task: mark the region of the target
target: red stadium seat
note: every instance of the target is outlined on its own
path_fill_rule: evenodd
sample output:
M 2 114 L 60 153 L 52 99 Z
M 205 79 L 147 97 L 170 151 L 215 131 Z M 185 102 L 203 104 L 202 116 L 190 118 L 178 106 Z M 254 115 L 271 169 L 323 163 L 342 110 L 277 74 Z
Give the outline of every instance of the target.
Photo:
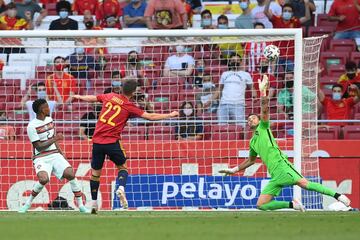
M 155 112 L 160 113 L 168 113 L 169 111 L 169 102 L 155 102 L 154 104 Z
M 1 87 L 5 86 L 7 87 L 9 86 L 14 87 L 20 89 L 20 84 L 21 80 L 19 79 L 0 79 L 0 85 Z
M 325 76 L 320 78 L 320 82 L 323 87 L 331 86 L 337 83 L 339 78 L 338 77 L 330 76 Z
M 354 40 L 350 39 L 332 39 L 330 42 L 330 46 L 329 50 L 331 51 L 344 52 L 349 52 L 356 51 L 356 45 Z
M 327 34 L 327 35 L 331 36 L 334 31 L 335 31 L 335 27 L 333 26 L 317 26 L 319 27 L 310 26 L 308 31 L 308 35 L 309 37 L 314 36 L 322 36 Z
M 347 125 L 346 127 L 345 125 L 343 129 L 344 139 L 360 139 L 360 126 L 356 125 Z
M 212 125 L 211 128 L 211 139 L 214 140 L 239 140 L 244 138 L 244 130 L 242 126 L 236 125 Z
M 317 26 L 319 27 L 323 27 L 328 26 L 336 28 L 337 24 L 337 22 L 336 21 L 332 21 L 328 20 L 328 15 L 326 14 L 318 14 L 317 17 Z
M 6 86 L 8 87 L 0 87 L 0 102 L 8 103 L 9 102 L 13 102 L 14 98 L 15 91 L 17 90 L 16 87 Z
M 180 87 L 181 88 L 183 88 L 185 83 L 185 80 L 187 79 L 180 77 L 162 77 L 158 79 L 157 82 L 158 85 L 176 85 Z
M 48 3 L 45 5 L 46 11 L 47 9 L 47 14 L 50 15 L 57 15 L 56 7 L 56 3 Z
M 326 52 L 322 52 L 320 55 L 320 61 L 323 65 L 324 66 L 328 67 L 331 65 L 344 65 L 349 57 L 350 54 L 347 52 L 336 52 L 328 51 Z
M 318 138 L 321 139 L 334 140 L 339 139 L 340 129 L 340 127 L 338 126 L 330 126 L 326 127 L 322 126 L 319 126 L 318 129 Z
M 343 65 L 330 65 L 328 68 L 328 75 L 332 77 L 340 77 L 341 75 L 345 73 L 345 66 Z
M 351 52 L 350 55 L 350 60 L 356 62 L 358 65 L 360 62 L 360 52 Z
M 144 126 L 136 126 L 130 127 L 126 126 L 123 130 L 121 134 L 121 140 L 124 141 L 135 141 L 146 140 L 146 127 Z
M 151 140 L 174 140 L 175 138 L 174 131 L 174 127 L 172 126 L 153 126 L 149 127 L 148 135 L 148 139 Z

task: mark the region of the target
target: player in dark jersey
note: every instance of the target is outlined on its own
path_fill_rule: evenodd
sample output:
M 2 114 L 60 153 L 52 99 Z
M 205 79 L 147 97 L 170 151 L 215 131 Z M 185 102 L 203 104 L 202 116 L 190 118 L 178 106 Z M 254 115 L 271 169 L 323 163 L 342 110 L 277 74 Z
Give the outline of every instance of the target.
M 290 202 L 273 200 L 273 197 L 279 195 L 283 187 L 288 186 L 297 185 L 301 188 L 321 193 L 333 197 L 348 207 L 350 206 L 350 200 L 345 195 L 337 193 L 333 190 L 322 185 L 308 180 L 295 170 L 294 166 L 288 161 L 288 157 L 280 150 L 270 129 L 268 97 L 266 97 L 269 83 L 267 75 L 264 75 L 262 82 L 259 78 L 259 88 L 261 95 L 261 117 L 254 114 L 251 114 L 248 118 L 248 123 L 254 134 L 250 141 L 250 145 L 249 158 L 238 166 L 228 169 L 221 170 L 218 172 L 230 175 L 243 170 L 254 164 L 258 155 L 266 166 L 272 179 L 262 191 L 257 202 L 257 207 L 261 210 L 273 210 L 287 208 L 292 208 L 296 210 L 305 211 L 305 209 L 301 203 L 301 202 L 295 199 Z
M 101 171 L 104 161 L 106 155 L 114 162 L 118 170 L 119 187 L 116 192 L 119 197 L 121 204 L 124 209 L 128 209 L 128 204 L 125 193 L 125 189 L 128 173 L 126 163 L 126 156 L 120 143 L 120 135 L 128 119 L 132 117 L 140 117 L 149 120 L 161 120 L 179 116 L 177 111 L 166 114 L 147 113 L 135 106 L 130 100 L 133 96 L 136 90 L 137 84 L 136 80 L 127 80 L 123 85 L 122 90 L 122 94 L 113 93 L 103 94 L 97 96 L 89 95 L 85 96 L 75 95 L 74 98 L 88 102 L 102 102 L 102 109 L 98 119 L 92 141 L 93 141 L 92 160 L 91 162 L 92 174 L 90 182 L 91 193 L 93 202 L 92 205 L 92 213 L 96 214 L 98 209 L 97 200 Z

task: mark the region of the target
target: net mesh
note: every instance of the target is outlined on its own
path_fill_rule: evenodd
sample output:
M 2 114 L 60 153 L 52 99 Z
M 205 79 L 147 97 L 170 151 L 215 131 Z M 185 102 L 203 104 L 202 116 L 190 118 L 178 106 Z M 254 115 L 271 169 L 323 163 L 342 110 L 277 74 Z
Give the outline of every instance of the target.
M 32 100 L 43 96 L 48 100 L 57 133 L 62 132 L 66 139 L 60 143 L 81 184 L 88 204 L 91 200 L 89 185 L 91 152 L 92 146 L 91 140 L 100 106 L 72 100 L 72 94 L 98 95 L 107 92 L 120 92 L 122 83 L 128 79 L 135 79 L 139 84 L 133 101 L 139 107 L 149 112 L 166 113 L 176 110 L 181 112 L 181 118 L 166 121 L 152 122 L 131 118 L 120 137 L 128 159 L 129 176 L 126 190 L 130 209 L 160 209 L 197 208 L 201 209 L 224 208 L 242 209 L 255 208 L 258 195 L 269 179 L 264 165 L 259 160 L 242 174 L 229 177 L 219 176 L 218 170 L 238 164 L 248 155 L 248 142 L 252 135 L 246 124 L 246 116 L 251 113 L 261 113 L 257 81 L 264 74 L 270 75 L 270 111 L 272 123 L 271 127 L 281 149 L 285 151 L 291 159 L 293 147 L 293 108 L 292 103 L 294 44 L 292 36 L 261 36 L 213 37 L 116 38 L 77 38 L 56 39 L 45 38 L 1 39 L 2 78 L 0 82 L 0 104 L 1 116 L 0 137 L 1 157 L 0 180 L 1 188 L 0 209 L 17 210 L 29 195 L 36 178 L 31 159 L 32 147 L 27 137 L 26 127 L 30 119 L 36 117 L 31 109 Z M 316 89 L 318 57 L 322 38 L 303 39 L 303 84 L 307 92 L 307 98 L 303 97 L 302 173 L 320 182 L 318 159 L 311 154 L 317 150 L 317 111 Z M 118 185 L 116 169 L 112 162 L 106 161 L 102 173 L 98 200 L 102 209 L 114 209 L 122 207 L 114 193 Z M 50 182 L 36 198 L 32 207 L 44 210 L 59 195 L 67 199 L 71 207 L 76 207 L 69 183 L 57 180 L 53 175 Z M 262 55 L 263 49 L 270 44 L 278 45 L 281 53 L 279 60 L 268 62 Z M 303 199 L 308 208 L 320 208 L 322 200 L 317 194 L 303 192 Z M 285 188 L 278 199 L 292 200 L 292 188 Z M 239 66 L 231 70 L 228 65 L 239 61 Z M 63 70 L 56 65 L 64 66 Z

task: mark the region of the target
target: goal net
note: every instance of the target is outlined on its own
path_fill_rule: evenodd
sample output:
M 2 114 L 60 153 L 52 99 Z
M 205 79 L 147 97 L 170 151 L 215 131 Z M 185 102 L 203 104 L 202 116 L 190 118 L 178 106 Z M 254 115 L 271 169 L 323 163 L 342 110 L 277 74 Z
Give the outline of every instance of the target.
M 128 79 L 135 79 L 138 83 L 138 88 L 132 101 L 139 107 L 149 112 L 164 113 L 180 110 L 180 117 L 166 121 L 152 122 L 136 118 L 130 120 L 121 135 L 121 143 L 126 152 L 129 174 L 126 189 L 130 209 L 255 209 L 257 198 L 270 178 L 260 159 L 244 172 L 230 177 L 221 176 L 218 172 L 221 168 L 236 166 L 248 156 L 248 146 L 252 134 L 245 120 L 250 113 L 260 114 L 258 80 L 266 73 L 270 80 L 270 103 L 271 129 L 280 147 L 303 175 L 313 180 L 321 182 L 316 154 L 317 146 L 317 100 L 316 96 L 317 68 L 322 38 L 301 39 L 301 29 L 268 30 L 180 31 L 133 31 L 19 32 L 14 31 L 0 37 L 1 78 L 0 83 L 0 209 L 17 210 L 25 201 L 37 179 L 32 165 L 32 147 L 27 136 L 26 125 L 35 116 L 30 106 L 35 98 L 47 98 L 57 133 L 64 133 L 65 139 L 59 143 L 81 183 L 88 207 L 91 199 L 89 181 L 92 143 L 91 139 L 101 106 L 72 100 L 72 94 L 98 95 L 107 92 L 121 92 L 121 84 Z M 121 207 L 118 199 L 114 192 L 118 185 L 116 166 L 107 160 L 102 171 L 98 200 L 102 210 L 117 209 Z M 70 207 L 77 208 L 69 183 L 51 176 L 50 182 L 34 200 L 33 209 L 47 209 L 58 196 L 65 198 Z M 308 209 L 322 208 L 322 196 L 290 187 L 283 189 L 278 199 L 291 200 L 294 195 L 301 198 Z M 280 58 L 272 61 L 265 59 L 262 54 L 264 47 L 271 44 L 280 47 Z

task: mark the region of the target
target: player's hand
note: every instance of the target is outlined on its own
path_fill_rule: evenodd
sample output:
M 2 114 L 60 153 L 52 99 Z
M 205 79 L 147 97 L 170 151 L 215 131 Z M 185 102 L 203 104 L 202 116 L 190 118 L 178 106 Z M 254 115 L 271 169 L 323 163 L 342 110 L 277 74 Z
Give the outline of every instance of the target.
M 170 117 L 175 117 L 179 116 L 179 112 L 178 111 L 174 111 L 170 113 Z
M 225 176 L 232 175 L 239 171 L 239 169 L 237 165 L 236 167 L 232 168 L 230 168 L 219 170 L 219 173 L 225 174 Z
M 63 134 L 61 133 L 57 133 L 59 134 L 56 134 L 54 138 L 57 140 L 55 141 L 63 140 L 64 138 Z
M 260 79 L 258 79 L 258 83 L 260 92 L 265 96 L 266 96 L 266 91 L 268 90 L 269 84 L 269 80 L 267 75 L 265 73 L 262 78 L 262 80 Z

